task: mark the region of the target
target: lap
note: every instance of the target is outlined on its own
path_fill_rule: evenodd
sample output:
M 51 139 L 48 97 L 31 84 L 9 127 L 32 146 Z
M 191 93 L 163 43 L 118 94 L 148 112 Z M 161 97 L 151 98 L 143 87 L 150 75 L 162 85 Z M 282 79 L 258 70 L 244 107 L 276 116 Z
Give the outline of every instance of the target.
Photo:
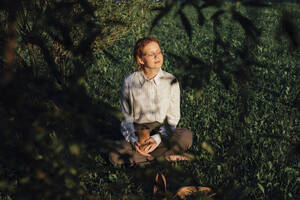
M 109 155 L 110 162 L 114 164 L 126 164 L 124 163 L 131 164 L 146 164 L 150 161 L 154 159 L 152 156 L 152 158 L 146 157 L 135 151 L 135 150 L 130 143 L 129 144 L 126 140 L 122 140 L 121 143 L 117 144 L 117 146 L 114 151 L 110 152 Z
M 150 161 L 157 157 L 179 153 L 186 151 L 192 145 L 193 137 L 192 132 L 185 128 L 176 128 L 170 137 L 162 138 L 162 141 L 158 147 L 152 152 L 149 154 L 153 156 L 148 158 L 136 152 L 132 145 L 125 140 L 122 140 L 116 147 L 114 151 L 110 153 L 109 157 L 111 162 L 115 164 L 123 164 L 127 162 L 134 164 L 134 163 L 139 164 L 146 164 Z
M 192 132 L 185 128 L 178 128 L 176 129 L 175 129 L 170 137 L 164 138 L 162 139 L 162 143 L 150 154 L 155 157 L 170 155 L 184 152 L 185 151 L 191 147 L 193 139 L 193 135 Z

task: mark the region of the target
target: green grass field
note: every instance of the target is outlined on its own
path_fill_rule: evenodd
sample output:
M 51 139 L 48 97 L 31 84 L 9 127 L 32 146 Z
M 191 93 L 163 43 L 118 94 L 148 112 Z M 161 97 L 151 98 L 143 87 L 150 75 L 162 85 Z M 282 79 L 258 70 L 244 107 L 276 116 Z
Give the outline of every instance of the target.
M 300 59 L 299 37 L 294 44 L 292 34 L 299 36 L 300 7 L 297 3 L 273 4 L 269 7 L 246 7 L 236 3 L 222 3 L 221 8 L 211 6 L 201 9 L 202 24 L 198 22 L 199 14 L 193 6 L 187 5 L 182 10 L 178 3 L 152 28 L 152 23 L 161 11 L 152 11 L 149 21 L 137 25 L 103 52 L 99 52 L 85 62 L 86 72 L 81 75 L 76 84 L 65 89 L 53 89 L 51 78 L 23 84 L 22 71 L 16 78 L 17 82 L 7 87 L 5 100 L 0 99 L 0 114 L 3 119 L 0 124 L 3 129 L 1 150 L 3 156 L 0 163 L 0 199 L 85 199 L 89 200 L 150 199 L 160 199 L 165 196 L 169 199 L 179 199 L 176 195 L 176 190 L 183 186 L 191 185 L 211 187 L 215 194 L 212 198 L 199 192 L 186 199 L 212 199 L 295 200 L 300 198 Z M 132 52 L 136 41 L 140 38 L 149 35 L 154 36 L 160 40 L 164 53 L 164 62 L 163 69 L 175 75 L 181 83 L 181 119 L 178 126 L 190 129 L 194 134 L 193 147 L 187 152 L 193 156 L 192 162 L 168 163 L 164 161 L 158 161 L 149 166 L 139 167 L 113 166 L 107 159 L 107 154 L 114 146 L 114 142 L 123 139 L 119 131 L 120 115 L 120 93 L 124 77 L 136 70 Z M 156 172 L 165 173 L 167 180 L 167 192 L 158 197 L 152 197 L 153 182 Z M 280 25 L 282 19 L 295 25 L 293 34 L 284 31 L 284 27 Z M 161 3 L 153 3 L 152 7 L 162 7 Z M 7 108 L 6 105 L 19 105 Z
M 192 25 L 192 35 L 190 39 L 176 12 L 176 8 L 158 22 L 150 34 L 159 39 L 165 52 L 164 57 L 164 69 L 176 75 L 181 82 L 182 89 L 181 104 L 181 111 L 182 117 L 178 127 L 187 127 L 195 133 L 194 142 L 190 152 L 196 158 L 190 163 L 183 163 L 171 164 L 164 170 L 167 174 L 169 168 L 176 168 L 166 177 L 172 182 L 169 186 L 173 189 L 185 185 L 202 185 L 211 187 L 217 194 L 217 199 L 296 199 L 300 198 L 299 175 L 300 164 L 299 159 L 299 152 L 294 152 L 294 142 L 299 140 L 299 109 L 292 105 L 299 91 L 299 49 L 291 51 L 287 37 L 283 37 L 281 42 L 276 40 L 276 28 L 279 23 L 281 9 L 276 7 L 247 9 L 239 6 L 236 10 L 255 22 L 256 27 L 261 31 L 258 44 L 249 48 L 249 57 L 253 62 L 247 65 L 237 52 L 245 47 L 248 39 L 243 28 L 232 19 L 227 9 L 233 4 L 224 4 L 225 13 L 221 18 L 222 41 L 229 44 L 226 54 L 222 48 L 213 53 L 213 45 L 215 37 L 213 30 L 213 23 L 210 17 L 219 9 L 215 8 L 202 9 L 206 20 L 202 26 L 197 23 L 197 11 L 189 5 L 183 10 Z M 135 34 L 134 32 L 115 44 L 108 50 L 119 62 L 110 62 L 105 58 L 105 63 L 94 67 L 88 74 L 87 83 L 91 96 L 108 102 L 118 110 L 121 85 L 125 75 L 134 71 L 135 67 L 132 57 L 132 50 L 136 40 L 144 35 L 149 35 L 146 28 L 145 33 Z M 131 176 L 123 169 L 109 167 L 105 177 L 96 179 L 106 185 L 99 188 L 103 192 L 93 191 L 110 199 L 124 198 L 128 195 L 137 195 L 136 199 L 147 198 L 151 193 L 145 193 L 143 186 L 137 181 L 135 175 Z M 212 70 L 205 70 L 203 66 L 191 63 L 190 56 L 200 59 L 208 67 L 212 66 Z M 119 196 L 108 192 L 108 188 L 116 182 L 120 191 Z M 285 8 L 299 16 L 298 5 L 287 4 Z M 222 77 L 215 66 L 215 59 L 223 60 Z M 224 77 L 230 80 L 230 85 L 227 89 L 222 79 Z M 299 25 L 299 17 L 295 17 L 295 24 Z M 100 75 L 99 71 L 109 78 L 104 78 Z M 151 23 L 143 26 L 149 28 Z M 184 79 L 186 75 L 191 81 Z M 180 173 L 175 170 L 180 168 Z

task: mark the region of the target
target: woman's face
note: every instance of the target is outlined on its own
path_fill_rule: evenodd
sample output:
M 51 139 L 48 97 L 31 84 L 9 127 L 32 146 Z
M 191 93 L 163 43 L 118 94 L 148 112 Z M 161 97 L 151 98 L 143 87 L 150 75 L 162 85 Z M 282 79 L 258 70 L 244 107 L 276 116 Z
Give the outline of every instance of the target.
M 156 42 L 150 42 L 143 48 L 142 53 L 143 51 L 142 57 L 139 57 L 138 60 L 143 66 L 143 68 L 154 69 L 158 69 L 162 67 L 163 61 L 163 56 L 161 50 L 159 46 Z

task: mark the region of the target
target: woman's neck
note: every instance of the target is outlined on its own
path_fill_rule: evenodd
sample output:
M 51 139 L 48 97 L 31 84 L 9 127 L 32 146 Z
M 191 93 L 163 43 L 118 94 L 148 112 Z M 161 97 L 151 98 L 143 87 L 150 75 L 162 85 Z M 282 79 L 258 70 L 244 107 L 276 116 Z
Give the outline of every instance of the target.
M 149 80 L 153 79 L 158 73 L 160 71 L 160 67 L 159 69 L 154 69 L 144 68 L 143 71 L 146 79 Z

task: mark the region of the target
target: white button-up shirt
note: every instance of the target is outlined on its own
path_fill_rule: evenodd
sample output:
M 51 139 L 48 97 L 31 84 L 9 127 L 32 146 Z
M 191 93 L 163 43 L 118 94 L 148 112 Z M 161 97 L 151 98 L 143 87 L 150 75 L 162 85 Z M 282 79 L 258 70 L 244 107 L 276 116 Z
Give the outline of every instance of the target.
M 149 80 L 146 79 L 143 71 L 138 71 L 131 74 L 124 79 L 122 90 L 121 106 L 121 110 L 124 116 L 124 118 L 121 123 L 121 131 L 126 140 L 127 141 L 133 144 L 137 141 L 137 137 L 135 134 L 133 123 L 143 124 L 144 123 L 149 123 L 157 121 L 161 123 L 166 119 L 169 125 L 174 129 L 178 124 L 180 117 L 180 90 L 178 81 L 173 75 L 160 69 L 157 75 L 153 79 Z M 157 135 L 152 136 L 158 144 L 162 141 L 158 133 Z M 164 127 L 162 127 L 162 134 L 166 134 Z

